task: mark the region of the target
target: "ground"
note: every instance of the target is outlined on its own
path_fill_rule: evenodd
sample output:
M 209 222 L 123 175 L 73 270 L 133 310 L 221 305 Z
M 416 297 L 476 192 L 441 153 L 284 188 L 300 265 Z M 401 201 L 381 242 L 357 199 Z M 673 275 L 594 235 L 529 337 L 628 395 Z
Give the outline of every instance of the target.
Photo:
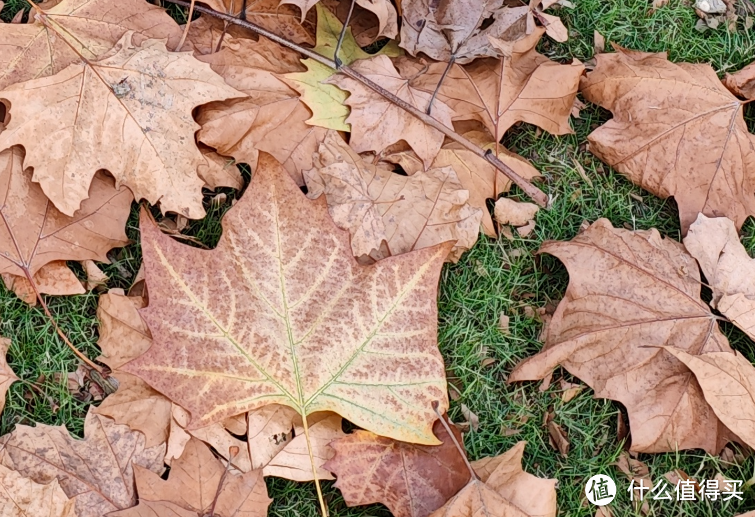
M 607 217 L 615 226 L 636 229 L 658 228 L 663 235 L 680 239 L 677 212 L 673 201 L 663 201 L 635 186 L 585 151 L 586 134 L 611 117 L 610 113 L 590 105 L 572 122 L 575 134 L 557 138 L 522 124 L 505 136 L 504 144 L 532 161 L 544 176 L 543 189 L 554 197 L 552 209 L 538 212 L 536 229 L 527 239 L 483 238 L 455 265 L 446 265 L 442 275 L 439 303 L 439 340 L 450 378 L 459 395 L 449 412 L 453 420 L 462 421 L 461 403 L 479 416 L 480 428 L 465 435 L 465 445 L 472 459 L 502 453 L 521 439 L 528 442 L 524 458 L 527 471 L 539 476 L 558 478 L 559 516 L 592 517 L 596 511 L 584 502 L 583 488 L 587 478 L 598 473 L 610 474 L 618 483 L 619 495 L 612 507 L 615 516 L 643 515 L 628 501 L 628 482 L 613 465 L 624 444 L 617 440 L 617 418 L 624 408 L 608 400 L 596 400 L 588 388 L 568 403 L 561 403 L 558 383 L 541 393 L 538 383 L 506 385 L 507 375 L 518 361 L 537 352 L 542 346 L 537 337 L 542 325 L 529 309 L 559 302 L 569 281 L 566 270 L 555 258 L 535 255 L 544 239 L 569 240 L 577 233 L 582 222 Z M 593 34 L 597 29 L 609 42 L 642 51 L 667 51 L 671 60 L 710 63 L 720 75 L 743 68 L 755 55 L 755 36 L 740 23 L 736 33 L 721 27 L 701 33 L 695 30 L 696 14 L 685 1 L 674 0 L 652 13 L 647 0 L 573 0 L 575 6 L 558 11 L 571 34 L 567 44 L 544 41 L 540 51 L 564 63 L 574 58 L 587 62 L 593 55 Z M 0 287 L 0 334 L 13 338 L 7 359 L 23 382 L 12 385 L 0 423 L 0 433 L 10 432 L 16 424 L 44 423 L 65 426 L 80 436 L 87 405 L 72 398 L 59 374 L 76 369 L 77 361 L 60 341 L 40 309 L 30 308 Z M 739 466 L 726 464 L 700 450 L 641 456 L 656 481 L 664 473 L 678 467 L 697 479 L 708 479 L 720 471 L 728 479 L 753 479 L 755 461 L 752 457 Z M 49 307 L 68 336 L 88 357 L 97 357 L 96 294 L 71 297 L 48 297 Z M 268 478 L 272 516 L 315 516 L 319 513 L 313 485 Z M 752 487 L 745 490 L 745 502 L 686 503 L 650 501 L 650 516 L 729 517 L 755 508 Z M 140 263 L 136 211 L 127 228 L 133 244 L 112 254 L 113 264 L 104 268 L 111 277 L 109 287 L 128 287 Z M 333 517 L 391 515 L 381 505 L 347 508 L 332 484 L 325 484 L 326 495 Z M 219 218 L 230 205 L 231 192 L 228 204 L 210 209 L 207 219 L 193 224 L 189 232 L 208 245 L 214 245 L 220 233 Z M 567 458 L 561 456 L 549 443 L 543 420 L 547 411 L 555 412 L 555 421 L 565 429 L 572 445 Z M 722 326 L 733 347 L 754 360 L 755 344 L 731 324 Z M 755 254 L 755 225 L 750 219 L 743 229 L 743 240 L 751 255 Z M 21 0 L 8 0 L 0 16 L 7 21 L 26 3 Z M 497 328 L 501 312 L 511 315 L 510 335 L 503 335 Z M 581 164 L 593 185 L 588 184 L 575 169 L 575 162 Z M 516 436 L 502 436 L 502 428 L 520 428 Z M 496 360 L 491 366 L 481 366 L 484 356 Z M 179 20 L 183 14 L 175 9 L 173 13 Z M 566 374 L 557 370 L 554 379 Z

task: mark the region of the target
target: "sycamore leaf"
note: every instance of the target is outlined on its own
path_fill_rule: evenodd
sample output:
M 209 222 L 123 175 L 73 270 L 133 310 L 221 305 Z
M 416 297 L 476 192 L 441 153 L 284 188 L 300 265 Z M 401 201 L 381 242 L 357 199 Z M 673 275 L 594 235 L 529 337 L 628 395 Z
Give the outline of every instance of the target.
M 340 131 L 350 131 L 350 125 L 345 122 L 350 110 L 344 104 L 348 94 L 334 85 L 325 83 L 337 71 L 312 59 L 303 59 L 302 64 L 307 68 L 307 72 L 288 73 L 284 77 L 287 82 L 300 93 L 302 101 L 309 107 L 314 115 L 306 123 Z M 329 58 L 333 58 L 336 45 L 343 26 L 336 16 L 326 8 L 317 4 L 317 45 L 311 50 Z M 352 35 L 351 28 L 347 28 L 338 56 L 345 65 L 350 65 L 357 60 L 372 57 L 361 49 Z M 392 41 L 380 49 L 377 54 L 393 57 L 401 53 Z
M 470 474 L 462 456 L 439 420 L 433 427 L 434 433 L 442 443 L 436 446 L 425 446 L 406 443 L 379 436 L 367 431 L 358 430 L 335 441 L 331 445 L 335 451 L 335 457 L 325 464 L 325 468 L 333 472 L 338 479 L 335 485 L 341 492 L 348 506 L 381 503 L 386 505 L 395 517 L 426 517 L 441 506 L 466 485 L 470 478 Z M 453 427 L 458 443 L 462 442 L 461 434 Z
M 493 222 L 486 205 L 486 200 L 509 190 L 512 182 L 491 164 L 455 142 L 449 142 L 442 147 L 432 164 L 433 169 L 450 166 L 454 169 L 462 187 L 469 192 L 469 205 L 482 211 L 482 227 L 485 234 L 493 238 L 497 236 Z M 525 159 L 499 146 L 498 158 L 524 178 L 530 179 L 540 176 L 539 172 Z M 415 174 L 424 168 L 423 164 L 413 152 L 401 152 L 385 156 L 388 161 L 400 164 L 408 174 Z M 495 150 L 495 145 L 490 135 L 483 131 L 470 131 L 462 135 L 484 149 Z
M 81 517 L 101 517 L 109 512 L 130 507 L 136 503 L 136 494 L 134 488 L 134 464 L 158 473 L 162 472 L 164 447 L 145 448 L 143 434 L 131 431 L 128 427 L 115 424 L 112 420 L 89 412 L 84 423 L 84 440 L 72 438 L 64 426 L 50 426 L 38 423 L 35 428 L 17 424 L 15 431 L 1 438 L 0 463 L 39 484 L 47 484 L 57 479 L 66 495 L 75 501 L 76 516 Z
M 351 107 L 351 113 L 346 121 L 351 127 L 350 145 L 358 152 L 374 151 L 378 153 L 392 144 L 402 140 L 408 143 L 422 160 L 427 170 L 443 144 L 444 135 L 378 94 L 361 83 L 343 75 L 335 75 L 327 81 L 351 93 L 345 103 Z M 351 67 L 398 97 L 422 111 L 426 109 L 432 94 L 420 91 L 410 86 L 407 80 L 400 76 L 388 56 L 380 55 L 357 62 Z M 437 99 L 433 104 L 433 117 L 450 128 L 453 111 L 443 102 Z
M 257 469 L 261 468 L 268 464 L 278 453 L 284 449 L 294 436 L 294 419 L 299 415 L 293 408 L 278 405 L 268 405 L 247 413 L 247 436 L 248 446 L 252 468 Z
M 205 182 L 205 187 L 209 189 L 213 190 L 219 187 L 228 187 L 240 190 L 243 188 L 244 182 L 243 178 L 233 159 L 222 156 L 208 147 L 200 143 L 198 146 L 208 165 L 200 165 L 197 171 L 198 176 Z
M 739 229 L 748 216 L 755 214 L 755 145 L 743 117 L 743 104 L 722 85 L 715 72 L 708 64 L 670 63 L 664 54 L 649 54 L 618 48 L 616 54 L 598 54 L 596 67 L 583 81 L 581 87 L 585 99 L 612 111 L 615 117 L 589 135 L 590 151 L 643 188 L 662 198 L 674 197 L 678 206 L 682 229 L 684 234 L 700 212 L 712 217 L 725 216 L 733 220 Z
M 37 280 L 42 292 L 53 294 L 75 294 L 85 292 L 81 284 L 63 261 L 91 259 L 106 262 L 109 249 L 128 244 L 125 227 L 133 197 L 128 188 L 114 188 L 113 180 L 101 172 L 95 174 L 88 188 L 88 197 L 72 217 L 63 214 L 52 205 L 38 184 L 32 182 L 32 172 L 23 168 L 24 153 L 22 148 L 15 146 L 0 152 L 0 212 L 2 219 L 0 226 L 0 271 L 7 285 L 27 301 L 35 299 L 34 291 L 27 279 L 27 275 Z
M 493 141 L 501 139 L 506 131 L 517 122 L 524 122 L 536 125 L 552 134 L 561 135 L 573 132 L 569 124 L 569 119 L 584 68 L 578 60 L 568 65 L 553 61 L 534 50 L 545 30 L 538 27 L 529 35 L 512 43 L 497 41 L 498 46 L 511 45 L 501 59 L 482 59 L 465 66 L 454 64 L 442 82 L 437 97 L 453 109 L 455 121 L 476 120 L 482 123 L 494 137 Z M 446 68 L 446 63 L 435 63 L 423 67 L 416 61 L 405 59 L 400 62 L 399 67 L 404 76 L 413 76 L 410 86 L 431 94 L 437 87 Z
M 225 517 L 264 517 L 272 500 L 268 497 L 267 489 L 260 471 L 253 471 L 240 475 L 225 472 L 226 468 L 212 453 L 208 447 L 196 439 L 192 439 L 188 443 L 181 457 L 172 463 L 168 479 L 164 480 L 150 470 L 136 466 L 135 472 L 137 489 L 139 496 L 139 505 L 129 509 L 109 514 L 115 517 L 148 517 L 167 515 L 203 517 L 213 510 L 213 515 Z
M 1 413 L 5 405 L 7 392 L 12 383 L 19 380 L 7 362 L 6 356 L 11 343 L 11 339 L 0 337 L 0 411 Z
M 207 251 L 183 245 L 162 233 L 143 211 L 141 225 L 142 248 L 151 304 L 142 312 L 156 343 L 143 355 L 121 368 L 140 377 L 192 413 L 191 428 L 198 428 L 268 404 L 282 404 L 293 408 L 303 416 L 320 411 L 334 411 L 363 428 L 409 442 L 437 443 L 431 431 L 434 418 L 433 401 L 448 407 L 443 362 L 436 345 L 438 275 L 450 246 L 442 245 L 389 258 L 369 267 L 359 266 L 352 256 L 347 233 L 335 228 L 323 201 L 308 201 L 271 156 L 262 153 L 248 192 L 223 217 L 223 234 L 216 249 Z
M 75 502 L 67 497 L 60 487 L 58 480 L 54 479 L 47 484 L 39 484 L 0 464 L 0 506 L 3 510 L 3 517 L 76 517 L 74 506 Z
M 238 163 L 256 164 L 258 152 L 263 151 L 271 154 L 282 163 L 298 184 L 303 185 L 301 171 L 313 168 L 312 155 L 326 134 L 324 128 L 310 126 L 305 122 L 312 115 L 299 98 L 297 92 L 280 79 L 277 75 L 303 70 L 298 54 L 263 37 L 257 41 L 225 35 L 223 48 L 218 52 L 196 58 L 210 65 L 232 87 L 243 92 L 247 97 L 224 102 L 212 102 L 200 108 L 197 119 L 202 128 L 198 135 L 199 140 L 216 149 L 221 155 L 232 156 Z
M 536 204 L 523 202 L 518 202 L 506 197 L 502 197 L 495 202 L 494 211 L 495 220 L 500 224 L 509 224 L 513 226 L 521 226 L 525 225 L 534 218 L 539 209 Z
M 182 35 L 179 27 L 162 8 L 141 0 L 120 0 L 114 5 L 111 0 L 64 0 L 47 9 L 33 7 L 29 15 L 34 23 L 22 24 L 0 24 L 0 47 L 3 51 L 0 55 L 0 91 L 13 84 L 56 74 L 81 59 L 93 60 L 110 50 L 128 30 L 136 31 L 135 40 L 137 44 L 147 38 L 167 39 L 169 48 L 174 48 Z
M 727 340 L 717 326 L 716 317 L 700 298 L 701 283 L 695 262 L 676 241 L 661 238 L 657 230 L 633 231 L 613 228 L 607 219 L 600 219 L 569 242 L 546 242 L 539 251 L 554 255 L 566 265 L 570 277 L 569 286 L 548 327 L 543 352 L 518 364 L 509 378 L 509 382 L 542 379 L 558 364 L 593 388 L 595 396 L 620 401 L 628 411 L 632 437 L 631 450 L 638 452 L 664 452 L 684 449 L 701 448 L 715 455 L 731 437 L 704 399 L 699 385 L 687 368 L 655 345 L 668 345 L 696 354 L 731 351 Z
M 466 204 L 470 194 L 463 189 L 452 167 L 439 168 L 404 176 L 366 162 L 335 132 L 330 131 L 321 145 L 317 156 L 318 168 L 304 173 L 309 197 L 314 199 L 325 193 L 330 213 L 337 226 L 350 232 L 353 255 L 365 263 L 450 241 L 457 241 L 448 257 L 454 263 L 476 242 L 483 211 Z M 387 243 L 389 254 L 380 253 L 382 241 Z
M 100 169 L 108 169 L 119 183 L 128 186 L 139 199 L 144 198 L 153 203 L 160 201 L 163 211 L 173 211 L 192 218 L 201 218 L 204 214 L 201 189 L 204 183 L 197 175 L 197 168 L 207 163 L 194 142 L 194 133 L 199 128 L 192 118 L 192 109 L 208 101 L 238 97 L 242 94 L 230 87 L 206 65 L 193 58 L 190 53 L 168 53 L 164 41 L 145 40 L 140 47 L 133 44 L 134 33 L 128 32 L 118 43 L 109 55 L 97 62 L 81 61 L 52 76 L 14 85 L 0 92 L 0 97 L 10 103 L 10 122 L 0 136 L 0 149 L 20 144 L 25 147 L 24 167 L 34 167 L 33 179 L 39 183 L 46 196 L 66 215 L 73 215 L 87 195 L 95 173 Z
M 734 223 L 729 218 L 709 218 L 699 213 L 697 220 L 692 224 L 684 241 L 685 246 L 690 254 L 697 260 L 707 280 L 707 284 L 713 291 L 711 306 L 718 310 L 753 339 L 755 339 L 755 259 L 750 258 L 740 240 Z
M 473 463 L 473 467 L 480 479 L 473 479 L 441 508 L 431 514 L 431 517 L 474 517 L 480 515 L 495 517 L 555 517 L 557 513 L 555 479 L 542 479 L 525 472 L 521 465 L 525 442 L 520 442 L 511 449 L 498 457 L 488 458 Z
M 297 10 L 283 4 L 279 4 L 279 0 L 247 0 L 245 16 L 246 20 L 298 44 L 310 45 L 314 43 L 311 33 L 312 29 L 311 19 L 300 18 Z M 236 16 L 240 15 L 244 0 L 199 0 L 204 4 L 217 11 Z
M 702 389 L 705 399 L 722 422 L 745 443 L 751 447 L 755 444 L 755 430 L 752 425 L 755 413 L 755 369 L 749 360 L 736 351 L 718 352 L 695 356 L 673 347 L 665 347 L 665 350 L 687 366 L 694 374 Z
M 356 4 L 361 7 L 372 12 L 377 17 L 378 23 L 378 36 L 383 36 L 389 39 L 395 38 L 398 34 L 398 29 L 397 12 L 390 0 L 356 0 Z M 303 23 L 307 12 L 321 0 L 280 0 L 281 7 L 287 4 L 297 6 L 301 11 L 301 19 Z M 318 18 L 321 12 L 318 11 Z
M 731 92 L 738 96 L 748 100 L 755 98 L 755 63 L 752 63 L 741 70 L 733 74 L 726 74 L 722 82 Z

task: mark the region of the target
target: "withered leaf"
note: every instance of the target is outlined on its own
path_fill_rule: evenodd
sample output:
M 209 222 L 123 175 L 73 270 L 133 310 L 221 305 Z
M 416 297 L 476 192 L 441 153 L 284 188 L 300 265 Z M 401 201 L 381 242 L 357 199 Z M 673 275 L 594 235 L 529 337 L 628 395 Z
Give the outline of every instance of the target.
M 121 368 L 140 377 L 192 413 L 191 428 L 198 428 L 268 404 L 288 405 L 304 416 L 319 411 L 334 411 L 363 428 L 406 441 L 438 443 L 431 431 L 434 414 L 431 403 L 438 402 L 442 411 L 448 406 L 443 362 L 436 345 L 437 319 L 436 297 L 438 277 L 449 245 L 426 248 L 386 259 L 366 268 L 353 260 L 347 234 L 334 226 L 323 201 L 309 201 L 272 157 L 263 153 L 247 193 L 223 216 L 223 234 L 216 249 L 206 251 L 180 244 L 162 233 L 144 212 L 140 226 L 150 304 L 142 313 L 156 342 L 145 354 Z
M 201 218 L 204 214 L 201 189 L 204 183 L 197 175 L 197 168 L 207 163 L 194 142 L 194 134 L 199 127 L 192 117 L 192 110 L 202 103 L 243 96 L 188 53 L 168 53 L 163 40 L 145 40 L 140 47 L 133 44 L 134 32 L 127 32 L 107 56 L 98 61 L 83 61 L 72 64 L 56 75 L 13 85 L 0 92 L 0 97 L 10 102 L 11 121 L 0 135 L 0 149 L 20 144 L 25 147 L 24 167 L 34 167 L 33 179 L 38 182 L 45 194 L 62 213 L 72 216 L 86 197 L 95 174 L 100 168 L 109 170 L 119 183 L 128 186 L 139 199 L 144 198 L 153 203 L 160 202 L 163 211 L 173 211 L 192 218 Z M 36 102 L 28 102 L 31 95 Z
M 427 170 L 443 144 L 444 136 L 441 132 L 427 125 L 404 110 L 359 82 L 343 75 L 337 75 L 329 78 L 327 82 L 351 93 L 345 103 L 351 107 L 351 113 L 346 121 L 351 125 L 350 144 L 358 153 L 370 151 L 378 153 L 389 146 L 402 140 L 408 143 L 423 162 Z M 360 60 L 351 67 L 406 102 L 423 111 L 427 108 L 432 94 L 413 88 L 398 72 L 389 58 L 381 54 L 370 59 Z M 443 101 L 436 99 L 433 105 L 433 117 L 451 129 L 453 111 Z
M 19 380 L 7 362 L 6 356 L 11 343 L 11 339 L 0 337 L 0 411 L 1 413 L 5 405 L 7 392 L 13 382 Z
M 112 517 L 152 517 L 158 515 L 170 515 L 200 517 L 206 516 L 214 504 L 214 514 L 223 517 L 264 517 L 271 500 L 267 494 L 267 489 L 260 471 L 252 471 L 239 475 L 231 473 L 224 474 L 226 467 L 215 457 L 207 446 L 198 440 L 193 439 L 188 442 L 182 456 L 172 463 L 168 479 L 164 480 L 150 470 L 137 466 L 135 470 L 137 488 L 139 496 L 139 505 L 119 512 L 111 513 Z
M 734 224 L 729 218 L 709 218 L 699 213 L 697 220 L 692 224 L 684 241 L 685 246 L 690 254 L 697 260 L 713 293 L 711 306 L 717 309 L 751 337 L 755 339 L 755 259 L 750 258 L 740 240 Z
M 502 197 L 496 201 L 494 209 L 494 215 L 498 224 L 510 224 L 513 226 L 522 226 L 526 224 L 535 217 L 539 207 L 532 203 L 518 202 L 506 197 Z
M 275 33 L 297 44 L 313 44 L 315 40 L 312 36 L 313 28 L 310 20 L 302 16 L 300 21 L 299 11 L 286 5 L 278 0 L 247 0 L 245 16 L 246 20 Z M 201 0 L 201 2 L 214 10 L 236 16 L 240 15 L 244 0 Z
M 89 412 L 84 423 L 84 440 L 72 438 L 64 426 L 50 426 L 38 423 L 36 428 L 18 424 L 14 431 L 1 439 L 0 463 L 39 484 L 47 484 L 57 479 L 66 495 L 75 501 L 76 517 L 100 517 L 112 511 L 131 507 L 137 502 L 134 487 L 134 466 L 138 465 L 157 473 L 162 473 L 164 446 L 145 448 L 143 434 L 131 431 L 128 427 L 115 424 L 111 419 Z
M 755 98 L 755 63 L 747 66 L 741 70 L 733 74 L 726 74 L 722 82 L 731 92 L 740 97 L 750 100 Z
M 570 278 L 569 286 L 548 327 L 544 348 L 541 353 L 520 363 L 511 374 L 509 382 L 541 379 L 559 364 L 592 387 L 596 396 L 620 401 L 627 408 L 632 434 L 631 450 L 638 452 L 661 452 L 700 447 L 711 453 L 719 452 L 728 439 L 728 433 L 705 400 L 699 385 L 689 370 L 662 350 L 647 345 L 669 345 L 696 354 L 730 351 L 729 343 L 718 328 L 715 316 L 700 298 L 700 279 L 693 260 L 676 241 L 661 238 L 657 230 L 633 231 L 613 228 L 608 220 L 600 219 L 569 242 L 546 242 L 539 251 L 554 255 L 566 265 Z
M 252 469 L 258 469 L 264 467 L 293 439 L 294 419 L 299 415 L 293 408 L 272 404 L 247 413 L 247 437 Z
M 75 501 L 69 499 L 60 487 L 58 480 L 54 478 L 49 484 L 39 484 L 0 464 L 0 505 L 3 517 L 77 517 L 74 509 Z
M 330 444 L 336 452 L 335 457 L 323 466 L 338 477 L 335 486 L 340 489 L 348 506 L 355 506 L 379 502 L 386 505 L 396 517 L 426 517 L 439 508 L 468 483 L 470 474 L 462 456 L 440 421 L 436 421 L 432 431 L 442 443 L 436 446 L 425 446 L 400 442 L 365 431 L 358 430 Z M 461 433 L 452 427 L 458 442 L 462 443 Z
M 29 15 L 33 23 L 23 24 L 0 24 L 0 47 L 4 48 L 0 56 L 0 89 L 4 89 L 13 84 L 56 74 L 82 58 L 93 60 L 110 50 L 128 30 L 136 31 L 136 43 L 147 38 L 167 39 L 169 48 L 174 48 L 182 35 L 179 27 L 162 8 L 141 0 L 119 0 L 115 5 L 109 0 L 64 0 L 52 4 L 48 2 L 33 7 Z M 51 4 L 49 8 L 42 7 Z
M 395 38 L 398 34 L 398 29 L 397 12 L 390 0 L 356 0 L 356 4 L 365 9 L 370 11 L 377 17 L 378 25 L 378 36 L 383 36 L 390 39 Z M 321 0 L 281 0 L 281 6 L 288 4 L 297 6 L 301 11 L 301 19 L 304 20 L 307 12 Z
M 34 287 L 25 276 L 17 276 L 10 273 L 2 273 L 3 281 L 7 289 L 12 290 L 20 299 L 33 306 L 37 304 L 37 293 L 61 296 L 84 294 L 86 290 L 75 274 L 68 266 L 65 260 L 50 262 L 42 266 L 33 276 Z
M 476 242 L 483 211 L 468 205 L 469 193 L 463 189 L 453 169 L 449 167 L 421 171 L 409 176 L 404 176 L 366 162 L 334 131 L 330 131 L 320 146 L 316 159 L 317 169 L 304 172 L 309 197 L 314 199 L 324 194 L 332 217 L 336 225 L 350 233 L 353 255 L 366 263 L 389 256 L 381 253 L 384 240 L 390 255 L 396 255 L 450 241 L 456 241 L 448 259 L 455 262 Z
M 30 285 L 25 282 L 27 275 L 40 280 L 44 292 L 76 294 L 75 285 L 84 293 L 82 286 L 62 260 L 90 260 L 107 261 L 107 252 L 114 247 L 124 246 L 129 242 L 124 231 L 133 197 L 127 188 L 116 189 L 112 179 L 100 172 L 95 174 L 87 188 L 88 197 L 72 217 L 63 214 L 52 205 L 38 184 L 32 182 L 32 172 L 23 168 L 24 152 L 22 148 L 15 146 L 0 152 L 0 191 L 2 222 L 0 226 L 0 273 L 24 278 L 15 286 L 16 280 L 9 277 L 5 280 L 24 300 L 35 297 Z M 61 274 L 60 268 L 68 271 Z
M 684 234 L 700 212 L 708 216 L 726 216 L 733 220 L 739 229 L 749 215 L 755 215 L 755 145 L 743 117 L 743 104 L 722 85 L 715 72 L 708 64 L 670 63 L 664 54 L 649 54 L 618 48 L 616 53 L 598 55 L 595 69 L 582 80 L 581 90 L 586 99 L 612 111 L 615 117 L 588 136 L 591 152 L 645 189 L 662 198 L 674 197 L 678 206 L 681 224 Z

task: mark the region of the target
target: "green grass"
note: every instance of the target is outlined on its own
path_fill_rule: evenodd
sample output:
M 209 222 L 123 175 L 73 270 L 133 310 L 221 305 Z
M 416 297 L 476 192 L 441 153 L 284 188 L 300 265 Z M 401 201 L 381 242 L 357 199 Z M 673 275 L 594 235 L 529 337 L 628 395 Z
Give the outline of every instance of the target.
M 591 517 L 595 510 L 583 503 L 584 481 L 595 473 L 607 473 L 617 480 L 620 495 L 611 507 L 616 516 L 641 515 L 628 500 L 627 482 L 612 464 L 624 445 L 617 440 L 616 424 L 623 407 L 610 401 L 593 399 L 589 388 L 567 404 L 561 403 L 558 382 L 541 394 L 538 383 L 506 384 L 507 375 L 518 361 L 537 352 L 542 346 L 537 338 L 541 325 L 528 309 L 557 304 L 568 283 L 568 274 L 555 258 L 534 254 L 544 239 L 572 239 L 582 222 L 607 217 L 615 226 L 639 229 L 658 228 L 662 234 L 679 240 L 680 234 L 674 201 L 662 201 L 634 186 L 583 150 L 588 133 L 609 118 L 611 114 L 590 105 L 573 124 L 576 134 L 557 138 L 525 125 L 518 126 L 503 139 L 505 144 L 533 162 L 544 176 L 542 187 L 556 199 L 551 209 L 538 213 L 536 230 L 526 239 L 481 239 L 474 248 L 443 271 L 439 300 L 439 342 L 452 381 L 461 394 L 449 411 L 454 420 L 461 421 L 461 402 L 480 417 L 480 429 L 465 434 L 465 445 L 472 458 L 502 453 L 521 439 L 528 441 L 524 459 L 528 472 L 558 479 L 559 515 Z M 593 31 L 600 31 L 609 41 L 636 50 L 668 52 L 673 61 L 708 62 L 721 74 L 743 68 L 755 54 L 753 32 L 728 32 L 724 27 L 702 33 L 694 29 L 696 17 L 691 7 L 677 0 L 651 14 L 647 0 L 575 0 L 576 8 L 559 10 L 572 38 L 565 44 L 543 41 L 541 51 L 554 59 L 567 61 L 575 57 L 586 62 L 592 57 Z M 14 340 L 7 358 L 21 379 L 37 383 L 44 396 L 24 382 L 12 385 L 0 423 L 0 432 L 7 433 L 18 423 L 64 424 L 79 436 L 87 405 L 74 399 L 56 375 L 76 368 L 76 359 L 58 339 L 40 309 L 30 308 L 0 287 L 1 334 Z M 755 471 L 755 460 L 749 458 L 741 466 L 727 465 L 699 450 L 639 457 L 649 465 L 654 480 L 677 467 L 698 479 L 710 478 L 718 472 L 731 479 L 749 480 Z M 50 307 L 62 328 L 87 356 L 97 357 L 96 294 L 63 298 L 48 297 Z M 269 495 L 274 498 L 270 516 L 318 516 L 314 486 L 269 478 Z M 650 502 L 651 516 L 730 517 L 755 507 L 752 489 L 746 491 L 746 502 L 737 504 Z M 113 264 L 104 267 L 111 276 L 110 287 L 128 287 L 141 262 L 135 209 L 128 231 L 135 244 L 112 253 Z M 219 219 L 230 206 L 232 195 L 224 206 L 212 208 L 206 220 L 192 223 L 189 233 L 211 246 L 220 235 Z M 391 515 L 380 505 L 348 509 L 330 482 L 324 486 L 333 516 Z M 566 431 L 572 446 L 567 459 L 550 447 L 543 418 L 549 411 Z M 755 360 L 755 344 L 736 328 L 727 324 L 722 327 L 734 347 Z M 745 225 L 743 243 L 755 255 L 755 225 L 750 221 Z M 8 0 L 0 17 L 7 21 L 26 2 Z M 501 312 L 511 316 L 510 335 L 504 335 L 496 329 Z M 580 162 L 593 184 L 589 186 L 574 169 L 573 160 Z M 518 428 L 518 436 L 502 436 L 501 428 Z M 577 381 L 558 369 L 553 377 Z M 482 367 L 484 356 L 496 360 L 492 365 Z M 173 10 L 179 20 L 185 14 Z

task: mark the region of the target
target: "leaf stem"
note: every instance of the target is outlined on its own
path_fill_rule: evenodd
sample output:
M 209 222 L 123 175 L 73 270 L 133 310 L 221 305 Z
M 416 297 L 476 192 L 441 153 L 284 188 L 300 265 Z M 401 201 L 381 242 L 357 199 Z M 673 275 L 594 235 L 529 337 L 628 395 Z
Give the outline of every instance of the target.
M 474 470 L 470 463 L 464 450 L 461 446 L 449 425 L 446 419 L 438 410 L 438 402 L 433 400 L 432 406 L 442 425 L 453 442 L 469 471 L 472 479 L 479 480 L 479 477 Z
M 486 151 L 436 119 L 403 100 L 347 65 L 342 65 L 338 69 L 334 61 L 290 41 L 253 23 L 239 19 L 233 16 L 200 6 L 195 6 L 194 10 L 246 28 L 275 42 L 298 52 L 303 55 L 335 70 L 361 83 L 374 91 L 389 101 L 440 132 L 450 139 L 458 143 L 479 157 L 484 159 L 505 175 L 536 203 L 541 207 L 547 208 L 549 204 L 549 199 L 547 195 L 500 160 L 490 151 Z M 164 0 L 187 8 L 192 4 L 182 0 Z
M 191 4 L 190 5 L 186 23 L 180 40 L 175 49 L 176 52 L 180 51 L 184 44 L 190 28 L 195 6 L 195 0 L 191 0 Z
M 351 0 L 350 7 L 348 13 L 341 30 L 335 49 L 333 58 L 336 69 L 340 69 L 342 65 L 342 62 L 338 56 L 341 47 L 351 18 L 356 0 Z
M 307 419 L 307 415 L 302 414 L 302 419 L 305 437 L 307 443 L 307 447 L 314 480 L 319 503 L 322 515 L 322 517 L 328 517 L 328 510 L 324 500 L 319 479 L 317 475 L 317 467 L 315 464 L 314 456 L 312 450 Z

